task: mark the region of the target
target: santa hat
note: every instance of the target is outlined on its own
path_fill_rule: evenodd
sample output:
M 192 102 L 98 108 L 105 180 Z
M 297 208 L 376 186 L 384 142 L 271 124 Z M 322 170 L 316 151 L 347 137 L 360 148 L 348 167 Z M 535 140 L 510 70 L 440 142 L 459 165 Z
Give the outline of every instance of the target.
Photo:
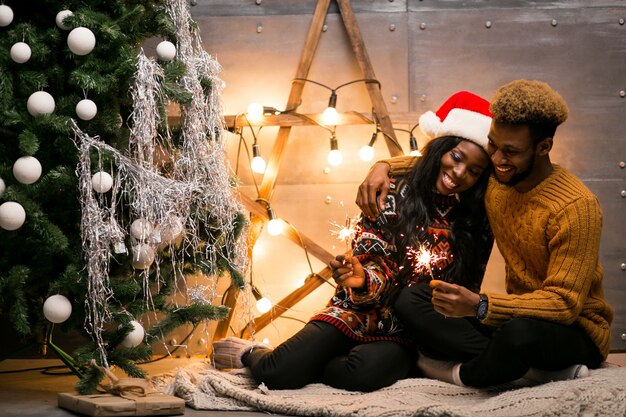
M 420 116 L 419 121 L 420 130 L 428 137 L 432 139 L 443 136 L 457 136 L 471 141 L 486 149 L 488 145 L 488 134 L 492 118 L 489 109 L 489 102 L 486 100 L 472 93 L 465 91 L 460 91 L 449 97 L 436 113 L 428 111 Z

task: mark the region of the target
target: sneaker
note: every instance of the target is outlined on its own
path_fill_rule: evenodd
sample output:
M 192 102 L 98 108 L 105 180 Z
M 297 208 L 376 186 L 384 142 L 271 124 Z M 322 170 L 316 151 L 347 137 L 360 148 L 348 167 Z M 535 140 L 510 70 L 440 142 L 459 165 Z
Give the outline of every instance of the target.
M 583 364 L 577 364 L 560 370 L 552 371 L 541 370 L 534 368 L 530 368 L 528 372 L 524 376 L 525 379 L 540 383 L 545 383 L 553 381 L 571 380 L 586 377 L 590 374 L 588 367 Z

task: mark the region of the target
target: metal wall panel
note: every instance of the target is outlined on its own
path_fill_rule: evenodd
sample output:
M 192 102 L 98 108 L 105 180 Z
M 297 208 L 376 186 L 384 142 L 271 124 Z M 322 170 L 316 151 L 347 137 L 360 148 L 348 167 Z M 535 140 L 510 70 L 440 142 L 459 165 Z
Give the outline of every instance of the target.
M 317 0 L 222 0 L 216 1 L 190 0 L 192 14 L 195 19 L 205 16 L 235 16 L 288 15 L 312 15 L 317 4 Z M 375 12 L 379 13 L 396 12 L 404 12 L 407 8 L 406 0 L 358 0 L 351 3 L 354 12 Z M 336 2 L 331 2 L 329 8 L 329 14 L 334 14 L 338 13 L 338 7 Z
M 574 171 L 598 196 L 605 216 L 600 259 L 605 269 L 605 293 L 615 309 L 612 349 L 626 349 L 626 270 L 625 210 L 626 168 L 620 168 L 620 162 L 626 161 L 626 56 L 626 4 L 622 1 L 530 1 L 386 0 L 352 2 L 389 113 L 434 111 L 450 93 L 466 88 L 488 98 L 499 85 L 519 77 L 546 80 L 562 94 L 570 106 L 570 119 L 558 130 L 552 160 Z M 243 112 L 252 100 L 284 109 L 316 1 L 311 0 L 257 1 L 197 0 L 192 10 L 201 30 L 204 46 L 223 65 L 225 115 Z M 344 251 L 329 231 L 331 222 L 341 222 L 346 215 L 355 215 L 355 190 L 371 164 L 358 160 L 355 153 L 368 141 L 373 129 L 369 125 L 338 127 L 337 134 L 344 157 L 344 164 L 331 170 L 325 160 L 329 148 L 328 133 L 317 127 L 293 127 L 283 158 L 272 204 L 278 215 L 333 253 Z M 333 87 L 361 76 L 335 5 L 332 1 L 324 32 L 314 58 L 309 78 Z M 291 291 L 295 275 L 306 275 L 308 267 L 301 249 L 285 239 L 262 236 L 253 271 L 275 301 Z M 370 103 L 363 85 L 357 84 L 338 90 L 338 110 L 369 113 Z M 328 102 L 328 91 L 307 83 L 299 111 L 320 112 Z M 279 320 L 260 333 L 276 345 L 302 326 L 297 320 Z M 303 321 L 328 298 L 330 288 L 320 288 L 293 310 L 294 317 Z M 502 260 L 496 250 L 488 266 L 486 286 L 501 289 Z M 241 156 L 238 174 L 245 193 L 255 197 L 254 179 Z M 277 128 L 264 128 L 257 134 L 263 155 L 269 156 Z M 228 144 L 229 159 L 235 167 L 239 139 L 233 135 Z M 389 156 L 381 140 L 376 146 L 376 159 Z M 407 150 L 408 139 L 398 130 L 399 143 Z M 245 129 L 248 148 L 253 136 Z
M 626 99 L 624 95 L 626 76 L 626 29 L 620 19 L 625 13 L 623 8 L 491 9 L 459 10 L 448 8 L 439 10 L 417 11 L 409 13 L 411 111 L 422 112 L 435 107 L 451 93 L 460 89 L 468 89 L 489 98 L 498 86 L 518 78 L 538 79 L 547 82 L 563 95 L 570 108 L 570 118 L 557 131 L 552 159 L 577 174 L 598 196 L 604 211 L 604 222 L 601 261 L 605 269 L 606 293 L 616 310 L 612 343 L 613 349 L 626 349 L 622 334 L 626 334 L 626 281 L 621 265 L 626 261 L 624 198 L 620 194 L 626 187 L 626 171 L 619 165 L 626 157 Z

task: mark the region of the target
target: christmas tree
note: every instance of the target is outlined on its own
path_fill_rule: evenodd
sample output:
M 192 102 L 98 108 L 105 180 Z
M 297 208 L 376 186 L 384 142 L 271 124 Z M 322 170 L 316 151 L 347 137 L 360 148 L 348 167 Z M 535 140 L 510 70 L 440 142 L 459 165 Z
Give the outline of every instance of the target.
M 185 0 L 151 1 L 128 0 L 6 1 L 0 8 L 0 320 L 9 321 L 24 341 L 38 342 L 55 351 L 80 379 L 77 388 L 82 393 L 91 392 L 104 376 L 99 367 L 117 366 L 132 377 L 146 376 L 138 365 L 152 356 L 151 346 L 183 323 L 193 325 L 225 317 L 229 309 L 211 303 L 213 286 L 187 285 L 185 278 L 196 273 L 216 278 L 228 274 L 235 289 L 244 287 L 245 250 L 243 239 L 246 219 L 232 195 L 232 186 L 225 163 L 220 97 L 222 85 L 217 62 L 205 52 Z M 57 347 L 51 337 L 54 324 L 66 331 L 79 330 L 89 342 L 70 354 Z M 180 105 L 180 123 L 169 127 L 166 112 L 167 105 Z M 147 39 L 157 39 L 156 57 L 147 57 L 142 48 Z M 183 295 L 184 302 L 174 301 L 175 294 Z

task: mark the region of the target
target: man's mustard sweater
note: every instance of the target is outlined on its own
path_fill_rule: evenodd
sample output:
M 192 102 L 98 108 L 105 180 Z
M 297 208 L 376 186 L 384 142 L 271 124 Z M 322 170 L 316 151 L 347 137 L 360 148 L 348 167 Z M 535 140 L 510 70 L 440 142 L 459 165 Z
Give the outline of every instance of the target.
M 505 283 L 507 294 L 486 293 L 489 299 L 489 310 L 483 323 L 498 326 L 515 317 L 530 317 L 569 325 L 575 324 L 581 327 L 597 345 L 605 359 L 610 349 L 610 327 L 613 317 L 613 310 L 605 299 L 602 283 L 603 271 L 598 259 L 602 222 L 602 212 L 596 196 L 576 177 L 560 166 L 554 165 L 553 173 L 530 191 L 522 193 L 491 178 L 486 196 L 486 208 L 496 243 L 505 261 Z M 385 161 L 391 165 L 391 174 L 397 175 L 411 166 L 415 158 L 398 158 Z

